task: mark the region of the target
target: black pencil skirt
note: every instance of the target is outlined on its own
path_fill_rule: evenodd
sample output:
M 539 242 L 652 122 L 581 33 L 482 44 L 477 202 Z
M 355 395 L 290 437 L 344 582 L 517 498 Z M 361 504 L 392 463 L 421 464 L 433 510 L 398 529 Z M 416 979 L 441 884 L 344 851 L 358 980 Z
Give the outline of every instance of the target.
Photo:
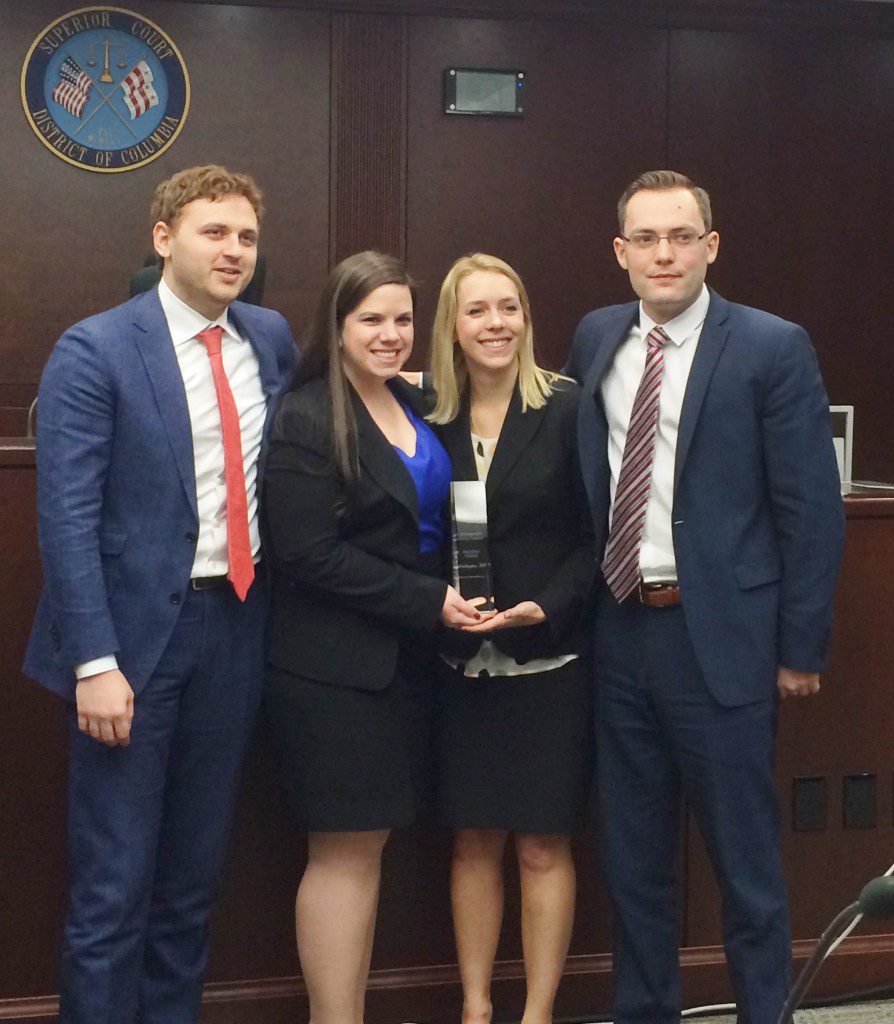
M 268 670 L 264 712 L 280 764 L 280 775 L 292 816 L 299 828 L 309 831 L 363 831 L 409 826 L 430 801 L 432 786 L 432 701 L 434 664 L 432 657 L 415 650 L 401 652 L 393 681 L 386 689 L 376 692 L 315 681 L 271 666 Z
M 528 675 L 467 678 L 441 661 L 437 697 L 436 734 L 437 809 L 440 820 L 450 828 L 496 829 L 535 834 L 570 834 L 582 828 L 594 767 L 594 734 L 591 674 L 586 659 L 576 659 L 557 669 Z

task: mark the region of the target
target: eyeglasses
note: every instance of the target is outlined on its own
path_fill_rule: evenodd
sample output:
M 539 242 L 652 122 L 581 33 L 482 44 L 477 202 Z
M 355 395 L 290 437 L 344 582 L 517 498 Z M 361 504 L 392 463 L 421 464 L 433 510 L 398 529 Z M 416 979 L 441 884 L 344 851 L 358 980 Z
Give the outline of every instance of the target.
M 648 250 L 654 248 L 661 239 L 666 239 L 671 247 L 675 249 L 690 247 L 707 236 L 711 232 L 707 230 L 698 236 L 693 230 L 680 228 L 663 235 L 653 231 L 644 230 L 635 232 L 630 236 L 619 235 L 622 239 L 630 244 L 635 248 L 641 250 Z

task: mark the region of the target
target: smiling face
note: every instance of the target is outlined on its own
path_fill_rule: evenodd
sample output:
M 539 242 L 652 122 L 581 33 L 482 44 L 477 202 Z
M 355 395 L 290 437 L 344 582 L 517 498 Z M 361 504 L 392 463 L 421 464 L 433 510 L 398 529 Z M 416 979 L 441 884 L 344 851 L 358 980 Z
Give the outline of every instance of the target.
M 614 238 L 614 250 L 619 263 L 629 274 L 632 287 L 643 303 L 644 312 L 658 324 L 666 323 L 687 309 L 698 296 L 704 282 L 708 265 L 715 261 L 719 245 L 719 235 L 713 230 L 703 238 L 685 247 L 675 247 L 664 237 L 650 248 L 640 249 L 621 237 Z M 662 236 L 675 231 L 689 231 L 700 237 L 706 230 L 693 193 L 688 188 L 662 191 L 643 189 L 632 196 L 627 205 L 624 232 L 628 239 L 640 232 L 653 232 Z
M 470 374 L 480 371 L 494 373 L 514 368 L 518 357 L 519 346 L 525 333 L 525 317 L 517 288 L 510 278 L 499 272 L 476 270 L 461 279 L 457 290 L 456 339 L 463 352 Z
M 387 284 L 374 289 L 352 310 L 346 315 L 341 334 L 341 359 L 346 376 L 359 391 L 381 383 L 396 376 L 412 352 L 414 336 L 412 295 L 409 286 L 397 284 Z
M 157 253 L 164 258 L 163 279 L 174 294 L 193 309 L 212 320 L 220 316 L 251 280 L 257 257 L 258 219 L 252 204 L 242 194 L 229 194 L 215 200 L 199 198 L 183 206 L 173 226 L 159 221 L 153 228 L 153 242 Z

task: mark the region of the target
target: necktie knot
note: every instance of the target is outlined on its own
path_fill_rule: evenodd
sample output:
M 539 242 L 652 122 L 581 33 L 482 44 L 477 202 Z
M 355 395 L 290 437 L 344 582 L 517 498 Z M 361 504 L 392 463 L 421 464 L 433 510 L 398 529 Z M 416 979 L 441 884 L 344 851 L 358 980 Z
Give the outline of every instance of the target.
M 207 328 L 199 332 L 196 336 L 205 346 L 210 357 L 221 353 L 223 329 L 218 324 Z
M 647 336 L 647 343 L 650 349 L 661 349 L 666 342 L 670 340 L 668 336 L 661 326 L 656 326 L 651 330 Z

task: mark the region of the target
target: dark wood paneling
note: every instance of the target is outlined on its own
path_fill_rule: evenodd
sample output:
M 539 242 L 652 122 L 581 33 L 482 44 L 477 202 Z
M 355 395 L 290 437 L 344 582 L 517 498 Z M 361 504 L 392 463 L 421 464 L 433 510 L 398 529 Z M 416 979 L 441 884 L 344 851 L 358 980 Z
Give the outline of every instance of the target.
M 403 257 L 405 250 L 406 93 L 406 20 L 399 16 L 338 13 L 333 15 L 332 36 L 332 86 L 333 112 L 331 248 L 333 264 L 355 252 L 373 248 Z
M 318 0 L 235 0 L 247 6 L 307 7 L 356 12 L 425 15 L 471 18 L 535 18 L 547 20 L 569 19 L 608 24 L 632 24 L 651 27 L 746 28 L 760 27 L 774 31 L 785 25 L 797 27 L 803 31 L 843 31 L 869 33 L 894 32 L 894 13 L 887 0 L 736 0 L 735 4 L 727 0 L 474 0 Z M 225 3 L 230 0 L 187 0 L 191 2 Z
M 0 436 L 24 436 L 27 428 L 28 407 L 0 406 Z
M 56 991 L 56 962 L 64 894 L 65 733 L 61 702 L 37 685 L 23 681 L 20 669 L 42 578 L 37 560 L 36 489 L 33 452 L 4 452 L 0 452 L 0 564 L 6 585 L 0 589 L 0 619 L 3 639 L 0 648 L 0 719 L 4 736 L 0 745 L 0 907 L 0 996 L 37 996 Z
M 890 350 L 888 324 L 894 323 L 894 292 L 887 278 L 894 255 L 894 223 L 890 198 L 894 181 L 894 39 L 867 39 L 833 35 L 813 37 L 783 32 L 771 36 L 675 31 L 670 39 L 669 165 L 688 173 L 712 193 L 722 245 L 709 279 L 728 298 L 768 310 L 806 326 L 815 342 L 832 403 L 855 405 L 854 477 L 894 479 L 894 411 L 887 374 L 879 371 Z
M 509 261 L 524 278 L 531 297 L 537 345 L 543 364 L 556 368 L 563 364 L 575 324 L 590 307 L 627 298 L 628 285 L 612 254 L 616 197 L 628 180 L 647 167 L 663 164 L 666 124 L 667 36 L 660 32 L 545 23 L 417 18 L 410 25 L 408 224 L 408 261 L 423 287 L 416 346 L 422 356 L 441 280 L 455 257 L 479 249 Z M 440 75 L 452 65 L 520 69 L 527 73 L 527 108 L 522 119 L 444 115 Z
M 265 303 L 282 311 L 297 328 L 306 322 L 328 265 L 329 14 L 297 10 L 270 11 L 239 6 L 209 6 L 140 0 L 139 11 L 165 29 L 181 50 L 192 78 L 192 103 L 186 126 L 175 144 L 157 160 L 138 170 L 115 174 L 90 173 L 66 164 L 47 150 L 28 125 L 19 100 L 19 74 L 27 48 L 48 23 L 76 6 L 64 0 L 39 0 L 23 5 L 13 0 L 0 0 L 3 60 L 0 64 L 0 138 L 0 170 L 4 183 L 4 225 L 15 244 L 0 281 L 0 384 L 30 385 L 29 402 L 48 353 L 62 330 L 73 322 L 127 299 L 128 282 L 150 248 L 149 204 L 156 183 L 182 167 L 215 161 L 254 174 L 267 194 L 267 212 L 260 245 L 269 260 Z

